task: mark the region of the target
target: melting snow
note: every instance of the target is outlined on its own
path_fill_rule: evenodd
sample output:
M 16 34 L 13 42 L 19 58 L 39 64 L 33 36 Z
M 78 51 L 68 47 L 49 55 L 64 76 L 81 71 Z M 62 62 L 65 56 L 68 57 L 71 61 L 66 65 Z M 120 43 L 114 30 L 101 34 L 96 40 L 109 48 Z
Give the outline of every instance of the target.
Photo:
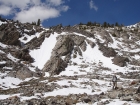
M 23 81 L 17 78 L 9 77 L 4 77 L 4 79 L 1 79 L 0 82 L 1 86 L 0 87 L 3 88 L 7 88 L 5 89 L 12 88 L 17 88 L 17 86 L 15 86 L 22 82 Z M 1 96 L 0 95 L 0 97 L 1 97 Z
M 51 55 L 52 50 L 54 47 L 56 43 L 56 38 L 58 35 L 56 32 L 55 34 L 51 34 L 49 38 L 45 38 L 45 39 L 41 46 L 40 45 L 40 49 L 31 50 L 30 53 L 30 54 L 35 60 L 36 61 L 32 64 L 35 66 L 39 66 L 37 67 L 41 69 L 45 66 L 44 65 L 49 59 Z

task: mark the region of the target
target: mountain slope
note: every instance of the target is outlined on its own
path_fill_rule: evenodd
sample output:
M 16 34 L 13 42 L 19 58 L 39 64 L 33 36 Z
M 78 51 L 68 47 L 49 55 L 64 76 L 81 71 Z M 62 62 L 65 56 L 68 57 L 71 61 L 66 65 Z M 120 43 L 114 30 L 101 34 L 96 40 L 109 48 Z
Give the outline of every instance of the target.
M 112 28 L 96 27 L 86 27 L 86 31 L 78 28 L 84 26 L 63 27 L 60 25 L 52 27 L 48 29 L 28 23 L 23 23 L 6 20 L 0 23 L 0 79 L 1 77 L 0 86 L 0 104 L 27 105 L 34 104 L 41 105 L 45 105 L 45 103 L 51 105 L 70 105 L 74 104 L 79 105 L 89 105 L 87 104 L 97 105 L 101 104 L 102 105 L 106 104 L 113 105 L 114 103 L 129 104 L 136 105 L 140 101 L 139 94 L 135 94 L 137 93 L 140 82 L 139 80 L 140 76 L 140 36 L 139 29 L 138 25 L 131 26 L 127 27 L 116 27 Z M 111 79 L 114 74 L 118 76 L 118 90 L 112 90 Z

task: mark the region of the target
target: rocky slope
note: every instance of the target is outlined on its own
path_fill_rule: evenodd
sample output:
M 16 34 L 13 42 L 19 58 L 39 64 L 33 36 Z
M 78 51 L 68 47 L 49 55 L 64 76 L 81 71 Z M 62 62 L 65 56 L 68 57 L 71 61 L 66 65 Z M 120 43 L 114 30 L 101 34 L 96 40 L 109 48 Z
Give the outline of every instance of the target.
M 74 105 L 89 105 L 87 104 L 96 105 L 112 105 L 119 102 L 120 104 L 127 105 L 131 104 L 135 105 L 140 102 L 140 88 L 138 88 L 140 84 L 140 24 L 138 23 L 134 25 L 125 27 L 117 27 L 109 28 L 94 26 L 79 25 L 71 26 L 65 26 L 59 25 L 48 28 L 45 28 L 28 23 L 21 23 L 17 21 L 8 20 L 4 19 L 0 19 L 0 87 L 0 104 L 3 105 Z M 118 90 L 112 90 L 111 79 L 114 74 L 118 76 Z M 84 30 L 80 27 L 85 27 Z

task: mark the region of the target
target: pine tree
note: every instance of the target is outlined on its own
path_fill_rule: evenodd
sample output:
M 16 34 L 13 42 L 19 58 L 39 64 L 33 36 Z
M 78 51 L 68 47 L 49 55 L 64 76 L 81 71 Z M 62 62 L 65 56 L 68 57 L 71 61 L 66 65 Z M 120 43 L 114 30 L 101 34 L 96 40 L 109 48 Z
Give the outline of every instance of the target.
M 117 23 L 116 21 L 115 26 L 119 27 L 118 21 Z
M 111 27 L 109 23 L 106 25 L 109 27 Z
M 92 24 L 92 22 L 87 22 L 87 26 L 91 26 Z
M 96 26 L 97 23 L 95 22 L 94 21 L 93 26 Z
M 114 24 L 111 24 L 112 29 L 114 26 Z
M 40 26 L 41 22 L 40 19 L 38 19 L 37 24 L 37 26 Z
M 103 27 L 107 27 L 107 22 L 104 22 L 103 25 Z
M 84 24 L 80 22 L 79 25 L 83 25 Z

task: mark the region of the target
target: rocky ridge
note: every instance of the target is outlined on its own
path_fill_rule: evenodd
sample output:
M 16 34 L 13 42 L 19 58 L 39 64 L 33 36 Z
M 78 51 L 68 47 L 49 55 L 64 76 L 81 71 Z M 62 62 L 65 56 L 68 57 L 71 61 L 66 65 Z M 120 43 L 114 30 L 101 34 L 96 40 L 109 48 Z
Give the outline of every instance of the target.
M 115 99 L 126 101 L 125 105 L 127 105 L 129 101 L 133 102 L 138 103 L 140 102 L 140 93 L 139 89 L 140 79 L 140 58 L 139 60 L 140 52 L 140 30 L 137 23 L 135 26 L 118 28 L 120 27 L 109 28 L 95 27 L 93 28 L 89 27 L 85 30 L 81 30 L 78 25 L 76 26 L 70 26 L 64 27 L 60 25 L 52 27 L 49 29 L 45 29 L 39 26 L 33 25 L 29 23 L 22 23 L 4 19 L 3 21 L 1 18 L 0 35 L 0 72 L 1 72 L 0 76 L 3 81 L 8 77 L 21 79 L 23 81 L 17 84 L 11 83 L 12 86 L 16 86 L 16 88 L 9 87 L 5 85 L 7 83 L 3 82 L 0 85 L 0 95 L 7 95 L 11 94 L 11 96 L 0 100 L 0 104 L 5 105 L 5 104 L 16 105 L 35 105 L 33 104 L 42 105 L 71 105 L 81 103 L 85 103 L 101 105 L 105 105 L 111 103 Z M 57 42 L 52 50 L 49 60 L 45 63 L 43 68 L 39 69 L 36 65 L 32 65 L 36 60 L 30 55 L 30 51 L 40 49 L 40 47 L 46 38 L 51 38 L 49 37 L 56 34 L 59 34 L 56 38 Z M 93 49 L 97 47 L 104 57 L 111 58 L 111 62 L 117 66 L 115 67 L 121 67 L 127 71 L 125 72 L 117 71 L 112 71 L 112 68 L 106 67 L 102 61 L 97 62 L 91 61 L 93 62 L 87 61 L 84 57 L 84 52 L 88 51 L 88 46 Z M 88 92 L 76 94 L 60 95 L 53 96 L 48 94 L 56 90 L 67 89 L 70 88 L 91 89 L 90 94 Z M 117 90 L 112 90 L 111 87 L 110 82 L 112 74 L 108 74 L 103 72 L 110 72 L 115 74 L 119 77 Z M 73 66 L 77 67 L 79 71 L 70 70 L 75 74 L 73 76 L 69 76 L 61 74 L 64 70 L 65 72 L 69 66 Z M 79 55 L 82 63 L 78 63 L 72 59 L 78 59 Z M 67 83 L 59 84 L 62 80 L 67 80 Z M 98 82 L 94 80 L 105 81 L 102 85 Z M 46 72 L 50 74 L 50 76 L 45 76 Z M 102 87 L 105 88 L 105 92 L 101 90 Z M 23 97 L 31 97 L 33 98 L 27 99 Z M 33 79 L 29 79 L 27 82 L 28 77 Z M 79 74 L 79 72 L 83 73 L 85 74 Z M 78 81 L 80 79 L 83 81 Z

